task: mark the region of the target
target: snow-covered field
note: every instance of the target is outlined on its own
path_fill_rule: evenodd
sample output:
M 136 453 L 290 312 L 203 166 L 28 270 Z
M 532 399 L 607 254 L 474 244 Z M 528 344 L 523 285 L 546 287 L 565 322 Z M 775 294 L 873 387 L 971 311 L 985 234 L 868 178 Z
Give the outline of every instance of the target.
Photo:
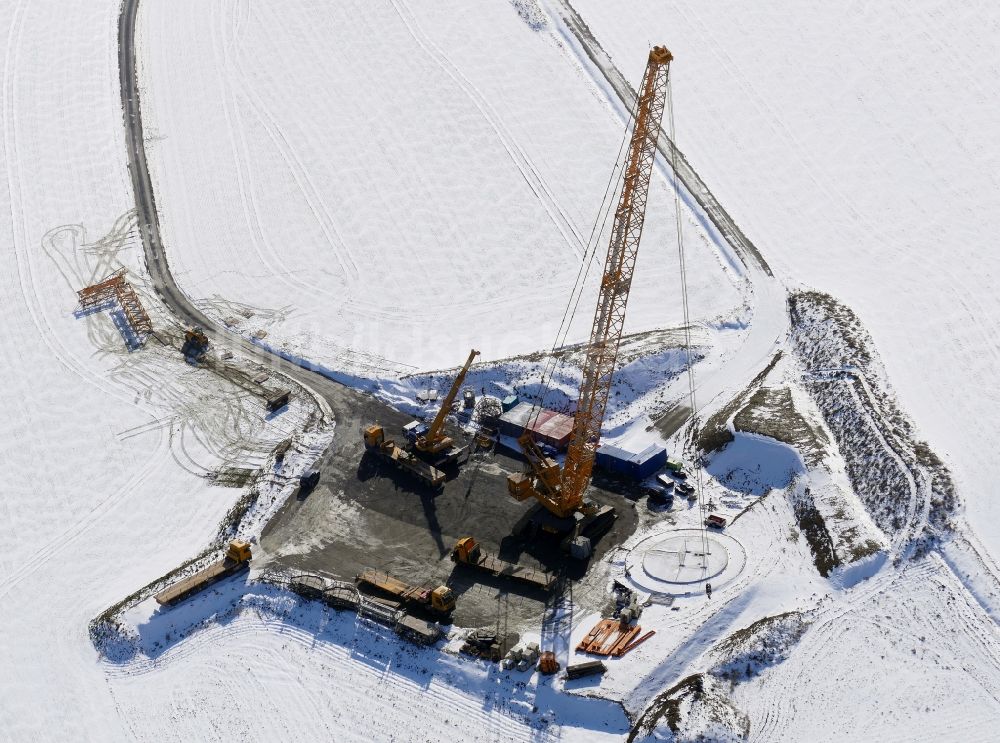
M 846 740 L 991 740 L 1000 722 L 1000 594 L 977 545 L 1000 557 L 1000 507 L 992 497 L 1000 397 L 990 382 L 1000 351 L 997 258 L 989 239 L 1000 227 L 997 130 L 991 94 L 1000 74 L 993 42 L 1000 19 L 992 6 L 894 3 L 843 8 L 815 3 L 794 13 L 776 4 L 573 3 L 629 80 L 638 80 L 649 42 L 671 47 L 679 145 L 777 274 L 740 264 L 699 214 L 683 213 L 702 400 L 714 414 L 764 366 L 786 336 L 785 288 L 816 287 L 855 308 L 886 366 L 851 367 L 848 376 L 874 408 L 845 409 L 875 448 L 871 470 L 899 472 L 889 491 L 852 492 L 849 458 L 805 377 L 817 377 L 792 346 L 758 387 L 770 404 L 786 395 L 798 418 L 783 418 L 765 405 L 739 424 L 744 398 L 722 421 L 734 441 L 707 463 L 704 493 L 731 520 L 732 568 L 708 600 L 700 589 L 646 609 L 640 621 L 657 634 L 609 668 L 601 683 L 548 680 L 401 643 L 391 632 L 263 585 L 223 584 L 188 607 L 212 619 L 199 627 L 148 621 L 148 600 L 129 615 L 140 636 L 135 656 L 101 657 L 87 633 L 92 618 L 204 549 L 244 490 L 212 486 L 205 476 L 223 467 L 261 468 L 275 445 L 317 419 L 306 395 L 279 416 L 266 416 L 258 400 L 153 341 L 130 354 L 110 312 L 76 314 L 76 290 L 124 265 L 159 328 L 177 328 L 146 280 L 128 174 L 117 68 L 119 2 L 12 1 L 0 7 L 3 66 L 0 121 L 0 238 L 8 257 L 0 282 L 4 308 L 5 474 L 0 499 L 0 739 L 620 740 L 638 722 L 637 739 Z M 623 133 L 622 113 L 559 21 L 559 0 L 470 3 L 142 0 L 139 21 L 139 63 L 148 151 L 169 262 L 183 291 L 218 321 L 358 383 L 377 380 L 381 397 L 401 406 L 475 346 L 490 360 L 547 349 L 554 337 Z M 671 188 L 663 170 L 655 180 L 629 314 L 632 332 L 674 326 L 680 322 Z M 676 342 L 630 355 L 606 433 L 646 435 L 646 419 L 685 390 Z M 930 523 L 930 461 L 878 407 L 890 393 L 954 474 L 963 539 L 915 557 L 918 533 Z M 699 511 L 677 500 L 670 512 L 642 512 L 640 532 L 596 570 L 627 583 L 645 544 L 669 527 L 694 527 Z M 562 663 L 596 618 L 564 605 L 529 633 L 558 650 Z M 537 364 L 518 361 L 475 370 L 471 381 L 496 393 L 536 384 Z M 751 429 L 770 423 L 809 433 L 797 450 Z M 829 576 L 807 526 L 818 514 L 829 543 Z M 587 333 L 590 299 L 584 298 L 570 342 Z M 251 536 L 277 501 L 267 498 L 248 527 Z M 558 383 L 570 392 L 577 379 L 570 367 Z M 597 579 L 577 590 L 604 592 Z
M 204 430 L 189 395 L 225 404 L 226 392 L 207 379 L 198 391 L 177 355 L 153 350 L 129 355 L 107 312 L 75 318 L 76 290 L 120 262 L 135 269 L 142 253 L 134 234 L 115 237 L 116 222 L 132 208 L 125 164 L 116 57 L 117 3 L 60 4 L 50 3 L 5 3 L 0 10 L 4 64 L 0 153 L 0 236 L 6 257 L 0 283 L 4 309 L 2 364 L 6 392 L 0 538 L 0 664 L 4 669 L 0 707 L 0 739 L 111 739 L 123 736 L 122 722 L 87 632 L 94 615 L 204 546 L 238 492 L 211 487 L 198 475 L 217 465 L 229 431 Z
M 238 732 L 258 741 L 315 738 L 350 741 L 454 740 L 459 741 L 614 741 L 628 732 L 628 721 L 621 706 L 609 701 L 590 700 L 558 693 L 552 682 L 525 684 L 526 674 L 500 672 L 497 667 L 401 642 L 391 630 L 358 618 L 352 613 L 336 614 L 314 603 L 302 604 L 295 596 L 263 585 L 234 600 L 241 607 L 204 629 L 173 643 L 150 663 L 107 667 L 117 702 L 136 739 L 184 741 L 223 738 Z M 218 603 L 225 611 L 231 598 L 223 594 L 220 598 L 198 597 L 193 605 Z
M 179 286 L 221 320 L 233 317 L 243 332 L 266 330 L 268 343 L 328 367 L 371 376 L 388 371 L 455 367 L 470 346 L 492 359 L 544 349 L 552 344 L 622 140 L 624 123 L 551 25 L 535 32 L 509 4 L 377 2 L 144 2 L 140 24 L 145 123 L 164 236 Z M 639 331 L 680 322 L 673 201 L 664 179 L 655 179 L 630 305 L 629 329 Z M 692 306 L 700 319 L 730 314 L 746 301 L 741 267 L 716 249 L 694 217 L 684 219 L 691 259 Z M 570 340 L 582 340 L 589 330 L 589 311 L 581 310 Z M 246 321 L 219 298 L 259 309 Z
M 791 10 L 780 3 L 684 2 L 573 0 L 597 38 L 630 80 L 641 73 L 643 58 L 636 51 L 636 41 L 664 43 L 677 55 L 673 70 L 678 145 L 784 282 L 829 292 L 856 310 L 873 336 L 901 402 L 931 445 L 952 466 L 976 531 L 1000 560 L 1000 502 L 992 495 L 1000 475 L 1000 460 L 990 454 L 1000 446 L 1000 394 L 992 382 L 1000 355 L 1000 256 L 993 244 L 1000 229 L 1000 169 L 996 109 L 990 93 L 1000 84 L 1000 60 L 995 42 L 1000 16 L 993 3 L 891 2 L 847 6 L 809 1 Z
M 297 406 L 273 420 L 264 420 L 261 406 L 243 392 L 185 364 L 176 350 L 151 343 L 131 355 L 107 311 L 76 317 L 76 290 L 124 264 L 159 328 L 169 321 L 145 283 L 127 168 L 117 69 L 118 3 L 16 3 L 0 6 L 4 64 L 0 152 L 0 237 L 8 252 L 0 286 L 5 311 L 2 356 L 7 399 L 4 426 L 4 483 L 0 490 L 0 667 L 0 740 L 113 740 L 162 737 L 175 727 L 192 699 L 206 712 L 195 728 L 200 737 L 230 739 L 236 725 L 255 734 L 254 718 L 222 717 L 230 697 L 220 695 L 201 664 L 143 678 L 139 688 L 101 662 L 88 636 L 88 623 L 103 610 L 205 548 L 241 490 L 211 486 L 203 476 L 221 466 L 260 467 L 271 448 L 304 424 L 308 410 Z M 279 635 L 266 633 L 262 641 L 222 649 L 235 664 L 232 673 L 251 680 L 241 695 L 242 708 L 262 718 L 274 706 L 294 709 L 302 687 L 320 689 L 338 672 L 344 689 L 357 677 L 357 666 L 340 661 L 329 668 L 304 661 L 291 667 L 295 685 L 267 684 L 267 669 L 253 682 L 254 655 L 277 653 Z M 421 725 L 438 718 L 434 703 L 407 714 Z M 487 709 L 477 715 L 502 727 L 505 712 Z M 305 717 L 312 733 L 323 730 L 324 721 Z M 459 693 L 446 690 L 427 694 L 429 700 Z M 231 689 L 228 676 L 215 679 Z

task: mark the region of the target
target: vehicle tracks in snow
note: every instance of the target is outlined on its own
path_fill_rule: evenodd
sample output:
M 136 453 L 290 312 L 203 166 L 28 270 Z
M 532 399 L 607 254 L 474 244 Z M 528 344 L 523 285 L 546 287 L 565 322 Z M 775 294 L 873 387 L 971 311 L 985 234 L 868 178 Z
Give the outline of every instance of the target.
M 415 42 L 462 91 L 473 104 L 490 127 L 524 180 L 541 204 L 568 246 L 581 262 L 585 257 L 587 242 L 574 222 L 562 207 L 531 158 L 520 145 L 504 124 L 502 118 L 476 86 L 472 83 L 439 47 L 424 33 L 405 0 L 389 0 Z

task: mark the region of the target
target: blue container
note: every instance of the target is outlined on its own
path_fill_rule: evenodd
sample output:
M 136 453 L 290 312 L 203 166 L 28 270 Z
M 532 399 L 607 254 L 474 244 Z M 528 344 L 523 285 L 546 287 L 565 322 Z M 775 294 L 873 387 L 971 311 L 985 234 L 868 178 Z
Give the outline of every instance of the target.
M 602 469 L 612 473 L 625 476 L 637 480 L 641 480 L 650 476 L 666 464 L 666 451 L 663 447 L 652 445 L 645 448 L 642 452 L 636 453 L 611 445 L 601 445 L 595 454 L 595 464 Z
M 629 452 L 612 445 L 602 445 L 597 450 L 595 454 L 595 464 L 602 469 L 615 474 L 624 475 L 630 475 L 630 460 L 633 455 Z
M 510 395 L 502 400 L 502 412 L 506 413 L 507 412 L 518 405 L 519 399 L 517 395 Z
M 632 476 L 639 481 L 652 475 L 664 466 L 667 460 L 667 454 L 665 448 L 652 444 L 641 452 L 633 456 L 630 462 L 632 466 Z

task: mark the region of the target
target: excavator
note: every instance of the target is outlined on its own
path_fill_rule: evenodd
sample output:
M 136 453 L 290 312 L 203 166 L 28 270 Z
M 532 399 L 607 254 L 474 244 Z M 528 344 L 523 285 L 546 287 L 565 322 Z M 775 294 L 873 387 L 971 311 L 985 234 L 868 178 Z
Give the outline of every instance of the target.
M 444 423 L 447 415 L 451 410 L 460 389 L 475 358 L 481 353 L 477 350 L 473 349 L 455 379 L 438 412 L 428 428 L 416 421 L 404 428 L 413 450 L 417 455 L 438 467 L 455 464 L 466 451 L 465 447 L 456 446 L 453 439 L 444 432 Z
M 665 47 L 657 46 L 651 49 L 636 103 L 634 122 L 608 249 L 589 341 L 587 346 L 573 430 L 564 464 L 560 465 L 541 450 L 528 427 L 518 441 L 528 465 L 527 471 L 507 476 L 508 492 L 517 502 L 533 498 L 543 506 L 533 514 L 529 526 L 536 534 L 538 529 L 564 535 L 562 544 L 572 556 L 585 559 L 590 556 L 592 548 L 588 534 L 594 534 L 614 519 L 614 509 L 583 499 L 589 484 L 623 332 L 626 308 L 645 216 L 646 203 L 664 109 L 667 101 L 669 69 L 673 56 Z

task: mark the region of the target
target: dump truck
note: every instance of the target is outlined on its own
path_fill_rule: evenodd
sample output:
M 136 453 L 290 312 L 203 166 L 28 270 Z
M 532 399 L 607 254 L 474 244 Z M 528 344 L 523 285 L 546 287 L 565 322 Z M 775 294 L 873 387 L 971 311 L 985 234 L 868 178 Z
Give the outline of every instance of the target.
M 365 428 L 363 436 L 366 450 L 377 456 L 391 466 L 395 467 L 416 478 L 433 488 L 442 488 L 446 476 L 444 472 L 425 462 L 396 444 L 392 439 L 386 439 L 384 429 L 380 424 L 376 423 Z
M 451 552 L 451 558 L 454 563 L 466 565 L 489 573 L 497 577 L 501 577 L 521 582 L 546 591 L 551 590 L 555 583 L 555 576 L 536 569 L 502 560 L 495 556 L 484 551 L 473 537 L 464 537 L 459 539 Z
M 225 554 L 222 559 L 216 562 L 156 594 L 155 599 L 161 606 L 172 606 L 198 592 L 227 577 L 248 569 L 252 557 L 249 543 L 241 540 L 232 540 L 229 544 Z
M 381 571 L 368 570 L 356 577 L 356 582 L 360 589 L 368 589 L 387 595 L 409 609 L 418 608 L 440 617 L 447 617 L 454 609 L 456 604 L 454 592 L 444 585 L 433 588 L 410 585 Z

